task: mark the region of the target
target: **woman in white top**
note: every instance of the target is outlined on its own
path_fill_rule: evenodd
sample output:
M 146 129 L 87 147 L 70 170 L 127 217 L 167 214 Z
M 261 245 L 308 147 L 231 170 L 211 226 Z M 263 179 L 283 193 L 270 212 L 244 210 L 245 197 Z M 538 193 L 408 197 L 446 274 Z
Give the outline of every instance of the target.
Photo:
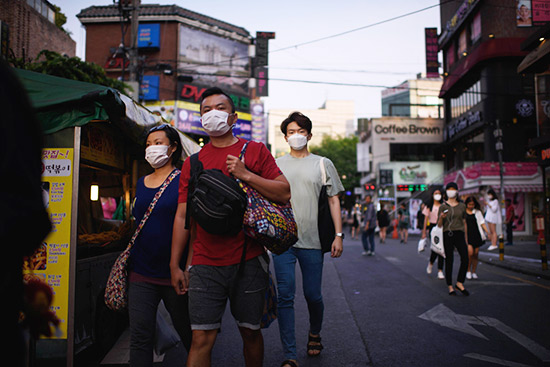
M 474 196 L 470 196 L 465 200 L 466 210 L 466 216 L 467 232 L 466 236 L 467 240 L 469 261 L 468 266 L 468 270 L 466 274 L 466 279 L 478 279 L 476 272 L 478 261 L 479 248 L 483 245 L 486 239 L 485 233 L 489 233 L 488 232 L 483 215 L 480 210 L 480 205 Z
M 423 225 L 422 235 L 422 239 L 426 238 L 430 236 L 431 229 L 437 224 L 439 207 L 440 207 L 442 200 L 442 194 L 440 189 L 434 189 L 431 202 L 424 208 L 423 213 L 425 217 Z M 445 277 L 443 273 L 444 259 L 443 257 L 432 250 L 431 253 L 429 263 L 426 269 L 427 274 L 432 274 L 433 265 L 436 259 L 438 260 L 438 279 L 444 279 Z
M 498 234 L 497 236 L 498 226 L 501 226 L 502 220 L 500 210 L 500 206 L 498 201 L 498 197 L 493 189 L 488 189 L 488 203 L 485 216 L 485 221 L 487 222 L 489 231 L 489 239 L 491 240 L 491 244 L 488 248 L 488 250 L 493 250 L 498 248 L 497 243 Z

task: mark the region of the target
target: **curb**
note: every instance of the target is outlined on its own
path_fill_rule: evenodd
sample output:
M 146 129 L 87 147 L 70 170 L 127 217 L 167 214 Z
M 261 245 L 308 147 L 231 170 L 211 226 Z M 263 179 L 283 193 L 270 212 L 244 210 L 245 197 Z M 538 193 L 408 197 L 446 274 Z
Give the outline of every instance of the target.
M 485 264 L 502 268 L 509 270 L 527 275 L 538 277 L 543 279 L 550 280 L 550 270 L 547 271 L 531 269 L 527 267 L 504 260 L 502 261 L 498 260 L 494 261 L 493 258 L 484 253 L 480 252 L 479 261 Z

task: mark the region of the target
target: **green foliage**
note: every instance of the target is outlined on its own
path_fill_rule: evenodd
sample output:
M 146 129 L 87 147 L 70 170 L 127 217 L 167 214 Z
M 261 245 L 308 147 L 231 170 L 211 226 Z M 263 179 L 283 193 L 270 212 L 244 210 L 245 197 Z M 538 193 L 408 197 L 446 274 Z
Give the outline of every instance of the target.
M 324 136 L 320 145 L 310 147 L 310 151 L 315 154 L 329 158 L 334 164 L 340 176 L 340 178 L 345 189 L 353 191 L 354 188 L 360 186 L 360 175 L 357 171 L 357 167 L 356 146 L 358 142 L 358 136 L 340 138 L 335 138 L 328 136 Z
M 122 93 L 127 94 L 126 91 L 129 87 L 125 83 L 107 76 L 104 69 L 96 64 L 84 61 L 77 57 L 72 57 L 64 56 L 52 51 L 46 50 L 42 50 L 34 60 L 30 62 L 23 60 L 22 58 L 9 60 L 14 67 L 41 73 L 89 83 L 97 84 L 113 88 L 118 90 Z
M 55 9 L 55 25 L 59 28 L 63 30 L 63 25 L 67 22 L 67 18 L 65 14 L 61 12 L 61 10 L 58 6 L 54 5 L 53 5 Z

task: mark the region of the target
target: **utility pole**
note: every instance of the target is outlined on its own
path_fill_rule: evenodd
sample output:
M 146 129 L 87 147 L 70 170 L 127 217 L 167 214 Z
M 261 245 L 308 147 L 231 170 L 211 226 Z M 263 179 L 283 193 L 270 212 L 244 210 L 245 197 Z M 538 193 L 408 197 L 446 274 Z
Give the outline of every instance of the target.
M 499 237 L 499 259 L 500 261 L 504 260 L 504 234 L 506 231 L 505 216 L 503 216 L 503 212 L 505 207 L 505 201 L 504 178 L 504 172 L 502 152 L 503 150 L 502 135 L 502 131 L 500 128 L 500 123 L 498 118 L 496 121 L 496 128 L 494 131 L 494 135 L 497 140 L 496 145 L 496 149 L 498 156 L 499 163 L 500 183 L 500 193 L 501 203 L 499 216 L 501 214 L 502 222 L 501 234 Z
M 138 73 L 138 56 L 137 43 L 139 22 L 139 18 L 140 0 L 132 0 L 131 21 L 130 47 L 129 53 L 130 59 L 130 76 L 129 80 L 132 82 L 139 82 Z

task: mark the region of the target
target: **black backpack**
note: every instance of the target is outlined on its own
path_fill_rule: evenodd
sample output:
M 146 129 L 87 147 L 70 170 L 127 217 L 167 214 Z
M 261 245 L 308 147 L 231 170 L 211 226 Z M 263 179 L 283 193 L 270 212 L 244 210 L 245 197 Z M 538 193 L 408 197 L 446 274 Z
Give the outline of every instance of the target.
M 190 156 L 190 178 L 189 183 L 187 205 L 186 228 L 189 228 L 190 216 L 208 233 L 219 235 L 235 235 L 242 230 L 243 218 L 247 206 L 248 200 L 246 195 L 236 181 L 232 178 L 226 175 L 219 169 L 205 169 L 199 159 L 198 152 Z

